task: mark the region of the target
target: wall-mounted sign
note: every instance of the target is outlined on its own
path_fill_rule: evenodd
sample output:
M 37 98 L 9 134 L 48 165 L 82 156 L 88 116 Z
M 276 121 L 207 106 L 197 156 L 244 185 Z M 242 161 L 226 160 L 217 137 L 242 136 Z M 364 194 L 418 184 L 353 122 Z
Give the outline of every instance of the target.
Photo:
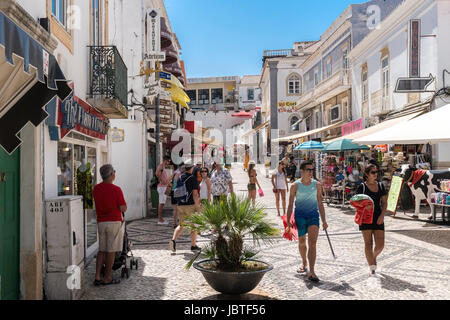
M 114 142 L 123 142 L 125 137 L 125 131 L 116 127 L 115 127 L 111 129 L 110 133 L 111 141 Z
M 419 78 L 419 77 L 412 78 L 406 77 L 402 77 L 397 80 L 396 89 L 395 87 L 395 92 L 400 93 L 422 92 L 426 92 L 427 91 L 427 87 L 434 81 L 434 77 L 431 73 L 428 77 Z
M 409 77 L 420 77 L 420 37 L 420 30 L 421 30 L 420 26 L 421 20 L 415 19 L 410 21 L 410 50 L 409 73 Z
M 295 102 L 278 102 L 278 112 L 288 112 L 293 113 L 291 112 L 296 112 L 300 109 L 296 107 L 297 103 Z
M 88 103 L 77 97 L 72 93 L 63 102 L 58 98 L 54 98 L 46 107 L 49 116 L 45 122 L 48 126 L 51 140 L 57 141 L 65 137 L 69 132 L 73 130 L 97 139 L 104 140 L 109 128 L 109 121 L 104 115 L 97 111 L 91 106 Z

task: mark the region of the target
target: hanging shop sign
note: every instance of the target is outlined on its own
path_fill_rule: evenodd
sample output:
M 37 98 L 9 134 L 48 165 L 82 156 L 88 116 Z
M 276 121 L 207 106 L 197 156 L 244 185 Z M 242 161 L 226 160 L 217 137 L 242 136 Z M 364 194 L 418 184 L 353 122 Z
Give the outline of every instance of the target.
M 147 50 L 143 60 L 150 61 L 165 61 L 166 57 L 165 52 L 161 52 L 161 17 L 159 9 L 149 9 L 146 14 L 147 36 Z
M 342 137 L 351 134 L 355 132 L 360 131 L 363 129 L 363 120 L 361 117 L 361 119 L 350 122 L 343 125 L 342 126 L 341 128 L 342 132 Z
M 300 109 L 298 108 L 297 107 L 297 103 L 295 102 L 278 102 L 278 112 L 290 112 L 288 113 L 296 112 Z
M 410 45 L 409 76 L 412 77 L 420 77 L 420 36 L 421 36 L 420 32 L 421 28 L 420 29 L 421 19 L 414 19 L 410 21 Z
M 66 100 L 62 101 L 60 99 L 54 98 L 46 107 L 49 114 L 46 123 L 48 126 L 51 140 L 56 141 L 60 140 L 73 130 L 91 137 L 97 139 L 105 140 L 105 138 L 109 128 L 109 122 L 107 118 L 88 104 L 88 103 L 77 97 L 72 92 Z

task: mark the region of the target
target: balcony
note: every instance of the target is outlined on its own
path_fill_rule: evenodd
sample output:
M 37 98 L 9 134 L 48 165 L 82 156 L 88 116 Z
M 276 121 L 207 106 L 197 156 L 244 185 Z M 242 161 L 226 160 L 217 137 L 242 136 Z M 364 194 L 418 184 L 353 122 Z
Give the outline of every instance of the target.
M 161 35 L 161 49 L 169 48 L 172 44 L 172 35 L 169 30 L 166 24 L 166 21 L 164 17 L 161 17 L 161 27 L 160 31 Z
M 179 65 L 178 63 L 174 63 L 170 64 L 164 64 L 164 70 L 171 73 L 176 77 L 178 77 L 182 76 L 182 70 Z
M 316 101 L 320 103 L 320 102 L 324 102 L 350 89 L 351 87 L 349 80 L 349 76 L 347 72 L 340 70 L 331 76 L 327 79 L 318 84 L 314 90 L 314 96 Z
M 123 60 L 115 46 L 89 46 L 90 62 L 90 78 L 88 98 L 88 102 L 106 115 L 109 119 L 128 119 L 127 102 L 127 93 L 128 89 L 127 76 L 127 68 Z
M 370 116 L 383 116 L 387 114 L 391 111 L 390 104 L 390 100 L 388 96 L 383 96 L 383 90 L 381 89 L 371 94 L 371 101 Z
M 167 48 L 163 49 L 162 49 L 166 54 L 166 60 L 164 61 L 164 65 L 168 65 L 174 63 L 178 61 L 178 53 L 173 45 L 172 45 Z

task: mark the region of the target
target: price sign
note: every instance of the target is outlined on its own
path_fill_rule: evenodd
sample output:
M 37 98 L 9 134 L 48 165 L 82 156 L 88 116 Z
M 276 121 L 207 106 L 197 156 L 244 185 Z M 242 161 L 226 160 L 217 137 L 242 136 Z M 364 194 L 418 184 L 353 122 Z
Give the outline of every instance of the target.
M 398 202 L 403 182 L 402 178 L 397 176 L 393 176 L 389 193 L 388 197 L 387 210 L 389 212 L 393 213 L 395 217 L 397 209 Z

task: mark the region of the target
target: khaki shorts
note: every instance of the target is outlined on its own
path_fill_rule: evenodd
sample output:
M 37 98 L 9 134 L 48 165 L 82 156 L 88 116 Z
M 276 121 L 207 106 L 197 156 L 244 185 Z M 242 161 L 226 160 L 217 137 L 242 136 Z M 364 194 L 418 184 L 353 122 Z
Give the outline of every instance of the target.
M 98 222 L 99 244 L 99 252 L 121 252 L 123 248 L 123 222 Z
M 182 225 L 185 219 L 190 216 L 196 212 L 195 205 L 186 205 L 184 206 L 178 205 L 178 217 L 180 221 L 180 225 Z

